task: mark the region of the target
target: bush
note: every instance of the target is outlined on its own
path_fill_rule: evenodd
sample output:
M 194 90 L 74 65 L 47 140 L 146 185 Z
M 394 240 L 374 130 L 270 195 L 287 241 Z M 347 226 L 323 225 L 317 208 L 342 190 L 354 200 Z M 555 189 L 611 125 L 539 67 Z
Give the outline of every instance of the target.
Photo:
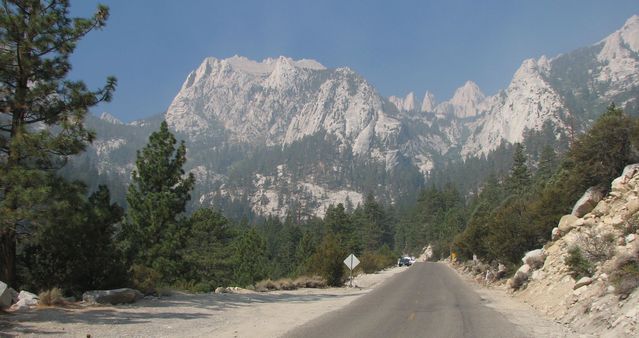
M 566 265 L 570 268 L 572 277 L 576 280 L 586 276 L 590 277 L 593 273 L 593 267 L 592 263 L 585 258 L 579 246 L 572 246 L 568 251 L 568 256 L 565 260 Z
M 381 270 L 394 265 L 396 262 L 396 254 L 393 253 L 387 245 L 382 246 L 377 252 L 369 251 L 364 252 L 360 259 L 360 263 L 357 268 L 365 273 L 374 273 Z
M 151 268 L 138 264 L 134 264 L 131 268 L 130 272 L 131 274 L 133 287 L 140 291 L 144 294 L 147 295 L 156 293 L 158 287 L 161 279 L 161 274 L 157 271 Z
M 340 286 L 345 282 L 346 268 L 343 261 L 346 256 L 346 252 L 337 238 L 331 234 L 327 234 L 320 244 L 315 253 L 310 259 L 309 266 L 312 272 L 316 273 L 326 280 L 329 286 Z
M 589 229 L 581 234 L 578 239 L 579 245 L 587 259 L 592 262 L 603 262 L 613 257 L 615 253 L 615 236 L 611 233 L 606 233 L 599 235 L 594 229 Z
M 41 292 L 38 296 L 40 305 L 49 306 L 59 305 L 64 302 L 64 298 L 62 292 L 63 291 L 59 288 L 56 287 L 49 290 Z
M 614 270 L 611 274 L 611 281 L 615 288 L 615 293 L 625 298 L 639 286 L 639 257 L 627 255 L 617 259 L 614 266 Z
M 327 284 L 325 280 L 318 276 L 309 277 L 307 276 L 301 276 L 294 280 L 294 281 L 288 278 L 279 279 L 274 281 L 270 279 L 263 280 L 255 284 L 255 291 L 262 292 L 278 290 L 295 290 L 299 288 L 321 288 L 326 287 Z
M 296 278 L 294 282 L 294 284 L 298 286 L 300 288 L 324 288 L 328 285 L 327 284 L 326 280 L 319 276 L 301 276 L 297 278 Z

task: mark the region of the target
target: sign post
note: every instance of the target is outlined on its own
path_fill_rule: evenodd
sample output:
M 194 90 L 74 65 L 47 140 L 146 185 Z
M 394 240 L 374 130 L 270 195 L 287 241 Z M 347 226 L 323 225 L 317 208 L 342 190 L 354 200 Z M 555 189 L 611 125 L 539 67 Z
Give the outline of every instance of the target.
M 344 264 L 349 268 L 350 272 L 350 282 L 349 284 L 351 288 L 352 286 L 353 274 L 353 270 L 360 262 L 358 258 L 353 254 L 351 254 L 344 260 Z

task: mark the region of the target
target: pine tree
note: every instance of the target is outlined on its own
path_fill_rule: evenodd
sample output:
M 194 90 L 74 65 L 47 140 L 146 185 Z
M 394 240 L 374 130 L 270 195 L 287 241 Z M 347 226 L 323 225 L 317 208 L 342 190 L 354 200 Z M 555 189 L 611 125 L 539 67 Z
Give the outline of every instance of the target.
M 83 127 L 83 119 L 89 108 L 102 101 L 109 101 L 116 84 L 115 78 L 108 78 L 106 86 L 96 91 L 89 91 L 83 82 L 67 80 L 66 76 L 71 68 L 69 59 L 79 40 L 91 31 L 103 27 L 109 15 L 108 7 L 100 5 L 92 18 L 69 18 L 69 1 L 63 0 L 3 0 L 0 10 L 0 110 L 0 208 L 2 215 L 0 222 L 0 279 L 15 284 L 16 228 L 27 222 L 31 228 L 37 225 L 33 216 L 38 212 L 31 206 L 42 204 L 47 192 L 45 175 L 42 170 L 56 169 L 63 165 L 66 158 L 83 150 L 86 143 L 94 139 L 94 134 Z
M 537 181 L 544 181 L 550 178 L 557 167 L 557 156 L 554 149 L 548 145 L 543 148 L 539 158 L 539 164 L 536 176 Z
M 151 134 L 148 144 L 137 154 L 136 167 L 132 174 L 132 180 L 127 193 L 128 208 L 126 221 L 121 234 L 121 238 L 130 263 L 153 269 L 160 273 L 165 281 L 171 281 L 176 278 L 178 254 L 186 230 L 180 217 L 185 211 L 195 180 L 192 173 L 185 177 L 183 167 L 186 161 L 186 148 L 183 140 L 176 149 L 176 139 L 168 129 L 167 123 L 163 121 L 158 131 Z
M 526 163 L 527 162 L 523 147 L 520 143 L 516 143 L 513 156 L 513 163 L 507 183 L 507 188 L 510 193 L 515 194 L 521 194 L 527 191 L 527 189 L 530 185 L 531 181 L 530 173 Z
M 235 282 L 244 287 L 252 285 L 266 276 L 265 266 L 266 264 L 266 244 L 264 239 L 259 235 L 255 229 L 250 229 L 239 236 L 234 245 L 235 250 L 234 253 L 234 276 Z
M 210 288 L 222 285 L 228 285 L 232 279 L 232 244 L 234 237 L 234 233 L 230 227 L 228 220 L 218 212 L 211 209 L 204 208 L 195 211 L 189 220 L 189 232 L 185 241 L 185 246 L 181 254 L 184 264 L 187 268 L 184 279 L 198 283 L 204 283 Z

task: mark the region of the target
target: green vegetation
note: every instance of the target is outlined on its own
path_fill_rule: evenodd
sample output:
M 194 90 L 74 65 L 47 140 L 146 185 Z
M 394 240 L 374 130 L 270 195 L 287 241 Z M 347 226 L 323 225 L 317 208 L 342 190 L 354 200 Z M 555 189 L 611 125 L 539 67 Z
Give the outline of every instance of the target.
M 592 263 L 584 257 L 581 250 L 579 246 L 574 246 L 569 249 L 568 254 L 565 260 L 565 264 L 569 267 L 572 275 L 575 280 L 578 280 L 583 277 L 588 277 L 592 276 L 594 268 Z
M 61 167 L 69 156 L 79 153 L 94 137 L 94 133 L 84 128 L 83 119 L 89 108 L 102 101 L 110 101 L 116 82 L 114 78 L 108 78 L 105 87 L 91 92 L 83 82 L 66 79 L 71 67 L 69 59 L 80 39 L 93 30 L 103 28 L 109 15 L 108 7 L 100 6 L 91 18 L 68 18 L 69 1 L 59 1 L 44 3 L 38 0 L 19 1 L 13 0 L 3 0 L 0 18 L 2 29 L 0 36 L 0 91 L 3 97 L 0 102 L 0 208 L 2 216 L 0 220 L 0 279 L 14 286 L 17 282 L 16 256 L 19 249 L 28 238 L 35 246 L 43 243 L 33 243 L 31 236 L 36 233 L 46 219 L 42 220 L 43 210 L 51 210 L 54 203 L 51 184 L 57 180 L 51 177 L 56 169 Z M 47 228 L 61 224 L 47 224 Z
M 627 255 L 619 258 L 615 263 L 614 270 L 611 275 L 611 281 L 615 288 L 615 293 L 624 298 L 634 291 L 639 285 L 639 255 L 636 251 L 634 255 Z

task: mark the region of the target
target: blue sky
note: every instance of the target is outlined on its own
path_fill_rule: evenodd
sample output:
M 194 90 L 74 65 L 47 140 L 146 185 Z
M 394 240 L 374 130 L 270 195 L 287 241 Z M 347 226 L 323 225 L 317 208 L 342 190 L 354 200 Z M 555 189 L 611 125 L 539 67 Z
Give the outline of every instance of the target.
M 553 56 L 595 43 L 622 26 L 626 19 L 639 12 L 639 0 L 597 1 L 584 0 L 488 1 L 423 0 L 413 1 L 341 0 L 337 1 L 273 0 L 254 1 L 156 0 L 71 0 L 73 16 L 89 16 L 100 2 L 111 8 L 111 17 L 102 31 L 92 32 L 80 42 L 71 60 L 73 65 L 72 79 L 81 79 L 94 88 L 102 84 L 107 76 L 116 75 L 119 84 L 113 102 L 92 109 L 95 114 L 107 111 L 127 122 L 165 111 L 190 71 L 197 67 L 205 57 L 226 58 L 237 54 L 256 60 L 283 55 L 295 58 L 313 58 L 329 68 L 347 66 L 358 72 L 374 85 L 383 96 L 402 95 L 414 90 L 420 100 L 427 89 L 433 92 L 439 101 L 447 99 L 467 80 L 474 80 L 485 93 L 490 95 L 507 86 L 513 74 L 524 59 L 544 55 Z

